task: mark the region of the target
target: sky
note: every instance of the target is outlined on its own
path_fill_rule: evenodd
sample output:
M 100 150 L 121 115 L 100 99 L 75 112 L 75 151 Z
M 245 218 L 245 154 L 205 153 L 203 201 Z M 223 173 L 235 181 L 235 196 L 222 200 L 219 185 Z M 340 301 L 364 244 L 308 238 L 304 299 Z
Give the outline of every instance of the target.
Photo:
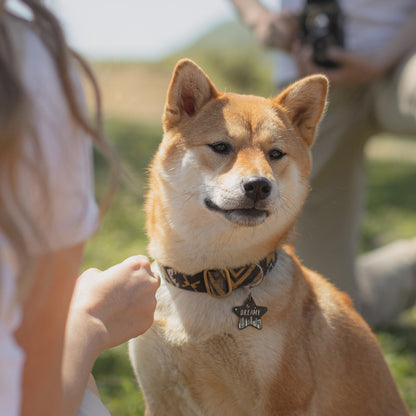
M 220 24 L 238 19 L 236 11 L 230 0 L 45 0 L 45 2 L 59 18 L 63 26 L 70 45 L 86 57 L 100 59 L 131 59 L 154 60 L 163 57 L 194 43 L 197 39 Z M 7 6 L 24 15 L 25 11 L 18 0 L 7 0 Z M 274 7 L 280 0 L 261 0 L 267 7 Z
M 191 44 L 205 33 L 222 23 L 235 20 L 237 16 L 230 0 L 74 0 L 47 0 L 47 4 L 59 17 L 63 25 L 70 44 L 78 51 L 88 57 L 114 59 L 120 58 L 152 60 L 162 57 Z

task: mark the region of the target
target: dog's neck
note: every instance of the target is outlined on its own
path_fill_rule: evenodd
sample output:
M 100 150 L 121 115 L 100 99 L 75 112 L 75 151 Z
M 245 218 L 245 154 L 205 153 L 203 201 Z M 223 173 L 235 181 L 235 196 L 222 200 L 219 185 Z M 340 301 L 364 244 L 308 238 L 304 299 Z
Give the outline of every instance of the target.
M 169 266 L 185 274 L 195 274 L 205 269 L 227 269 L 239 268 L 244 265 L 258 263 L 272 252 L 279 251 L 283 245 L 291 241 L 292 229 L 290 228 L 281 233 L 266 235 L 267 229 L 263 233 L 260 229 L 254 233 L 249 229 L 237 229 L 227 235 L 223 234 L 219 236 L 200 233 L 193 233 L 199 237 L 191 240 L 183 237 L 184 234 L 177 233 L 170 227 L 166 227 L 163 232 L 170 233 L 169 237 L 157 235 L 150 235 L 149 253 L 158 263 Z M 169 239 L 170 245 L 166 244 Z

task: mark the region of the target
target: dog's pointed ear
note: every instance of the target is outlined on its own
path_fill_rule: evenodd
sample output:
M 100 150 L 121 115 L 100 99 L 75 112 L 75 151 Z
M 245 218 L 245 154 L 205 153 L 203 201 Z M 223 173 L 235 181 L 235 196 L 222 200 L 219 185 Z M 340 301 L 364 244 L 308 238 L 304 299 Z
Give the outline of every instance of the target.
M 215 87 L 201 68 L 192 61 L 188 59 L 182 59 L 177 64 L 174 70 L 172 78 L 168 89 L 166 102 L 163 117 L 163 122 L 166 131 L 178 124 L 182 121 L 191 117 L 199 111 L 202 106 L 212 99 L 217 97 L 218 93 Z
M 279 94 L 273 101 L 285 110 L 291 122 L 299 134 L 306 142 L 311 147 L 315 138 L 317 128 L 322 117 L 326 106 L 326 101 L 329 83 L 326 77 L 322 75 L 313 75 L 302 79 L 291 85 Z

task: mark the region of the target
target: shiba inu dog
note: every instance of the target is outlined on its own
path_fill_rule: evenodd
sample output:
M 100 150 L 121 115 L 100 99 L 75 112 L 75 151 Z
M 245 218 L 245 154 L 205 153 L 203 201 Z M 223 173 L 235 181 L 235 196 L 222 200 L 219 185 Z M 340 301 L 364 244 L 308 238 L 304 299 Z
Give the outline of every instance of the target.
M 146 206 L 150 255 L 156 260 L 155 271 L 163 277 L 153 326 L 147 333 L 129 342 L 130 356 L 146 400 L 147 415 L 278 416 L 310 415 L 323 416 L 397 416 L 409 414 L 399 394 L 374 336 L 354 308 L 348 296 L 338 291 L 322 277 L 301 265 L 287 244 L 307 193 L 311 161 L 310 148 L 325 107 L 328 84 L 325 76 L 311 76 L 297 82 L 272 99 L 219 92 L 202 70 L 190 60 L 181 60 L 176 67 L 169 87 L 163 118 L 165 135 L 151 166 L 150 183 Z

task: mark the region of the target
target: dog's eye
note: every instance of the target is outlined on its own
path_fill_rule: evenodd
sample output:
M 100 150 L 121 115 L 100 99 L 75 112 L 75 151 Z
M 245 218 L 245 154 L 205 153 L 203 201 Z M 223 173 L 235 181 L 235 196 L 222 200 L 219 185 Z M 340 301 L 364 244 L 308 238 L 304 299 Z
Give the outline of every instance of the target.
M 268 154 L 270 159 L 273 160 L 278 160 L 282 158 L 287 154 L 278 149 L 271 149 Z
M 229 143 L 221 142 L 216 142 L 218 143 L 209 144 L 208 146 L 215 152 L 221 154 L 226 154 L 224 155 L 231 153 L 232 149 L 231 145 L 227 144 Z

